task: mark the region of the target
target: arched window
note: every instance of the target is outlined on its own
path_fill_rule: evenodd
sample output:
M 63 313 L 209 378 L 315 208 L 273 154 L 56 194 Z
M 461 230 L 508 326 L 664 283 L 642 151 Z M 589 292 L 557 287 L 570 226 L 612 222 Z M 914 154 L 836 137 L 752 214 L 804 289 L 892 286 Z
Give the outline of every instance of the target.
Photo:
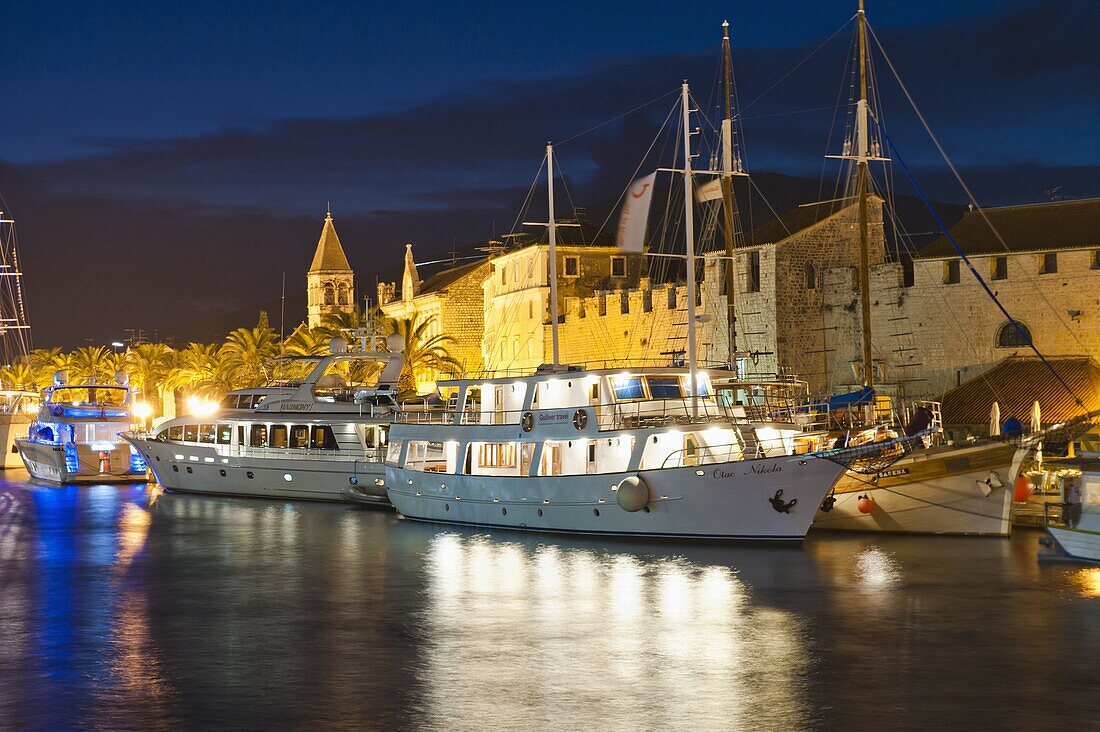
M 342 305 L 346 305 L 350 304 L 350 298 L 348 285 L 345 283 L 341 283 L 338 288 L 338 304 Z
M 1032 341 L 1031 333 L 1027 326 L 1017 320 L 1015 323 L 1009 322 L 1001 326 L 997 334 L 997 347 L 1010 348 L 1026 347 L 1030 345 Z
M 331 281 L 324 284 L 324 305 L 329 306 L 333 305 L 335 302 L 335 286 Z
M 816 268 L 813 263 L 807 261 L 805 268 L 806 290 L 812 290 L 816 289 L 816 283 L 817 273 Z

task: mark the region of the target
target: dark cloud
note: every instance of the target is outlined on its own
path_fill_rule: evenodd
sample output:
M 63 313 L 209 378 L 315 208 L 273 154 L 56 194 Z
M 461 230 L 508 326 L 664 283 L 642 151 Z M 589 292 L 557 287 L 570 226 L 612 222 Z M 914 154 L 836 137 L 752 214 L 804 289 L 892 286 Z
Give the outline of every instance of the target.
M 503 80 L 383 114 L 335 119 L 315 118 L 280 120 L 164 140 L 102 139 L 95 155 L 3 169 L 5 195 L 19 219 L 35 339 L 42 344 L 113 340 L 122 328 L 210 322 L 210 316 L 277 298 L 284 271 L 289 288 L 301 288 L 327 200 L 365 293 L 378 275 L 393 276 L 407 240 L 428 258 L 455 247 L 466 248 L 509 229 L 535 175 L 545 139 L 563 140 L 663 94 L 662 100 L 560 145 L 559 154 L 573 203 L 605 217 L 674 102 L 680 78 L 688 77 L 705 114 L 715 113 L 717 50 L 594 61 L 582 72 L 523 81 Z M 1041 2 L 948 24 L 877 28 L 878 36 L 981 199 L 995 204 L 1041 199 L 1046 188 L 1062 185 L 1069 196 L 1100 195 L 1100 151 L 1093 129 L 1100 55 L 1091 36 L 1097 26 L 1093 2 Z M 807 56 L 814 46 L 734 48 L 750 169 L 832 179 L 836 169 L 822 157 L 839 149 L 845 117 L 833 105 L 846 100 L 850 78 L 844 72 L 852 35 L 845 31 L 779 85 L 772 84 Z M 934 197 L 961 202 L 961 192 L 937 166 L 935 154 L 880 60 L 876 67 L 891 135 Z M 812 184 L 773 187 L 777 210 L 817 194 Z M 655 148 L 668 156 L 676 145 L 666 136 Z

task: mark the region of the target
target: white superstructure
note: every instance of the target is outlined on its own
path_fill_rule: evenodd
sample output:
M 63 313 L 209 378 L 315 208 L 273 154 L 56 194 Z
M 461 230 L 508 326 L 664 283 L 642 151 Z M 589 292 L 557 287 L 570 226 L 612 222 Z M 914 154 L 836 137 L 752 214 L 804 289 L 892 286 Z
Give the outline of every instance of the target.
M 214 415 L 180 417 L 161 424 L 153 434 L 128 433 L 124 436 L 142 453 L 160 484 L 173 491 L 276 498 L 335 500 L 349 499 L 386 505 L 383 462 L 390 420 L 397 407 L 395 388 L 403 361 L 401 354 L 382 351 L 347 351 L 341 340 L 329 356 L 294 359 L 307 376 L 231 393 Z

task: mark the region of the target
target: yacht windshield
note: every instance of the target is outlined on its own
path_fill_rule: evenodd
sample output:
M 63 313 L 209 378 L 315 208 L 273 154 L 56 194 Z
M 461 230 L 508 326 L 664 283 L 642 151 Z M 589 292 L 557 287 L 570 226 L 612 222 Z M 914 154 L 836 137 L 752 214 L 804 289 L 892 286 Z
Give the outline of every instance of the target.
M 125 387 L 95 386 L 97 387 L 62 387 L 53 390 L 49 398 L 50 402 L 56 404 L 70 404 L 78 406 L 122 406 L 127 403 L 128 391 Z
M 272 377 L 264 385 L 268 387 L 298 387 L 309 376 L 320 361 L 320 357 L 302 357 L 296 358 L 279 359 L 270 364 Z

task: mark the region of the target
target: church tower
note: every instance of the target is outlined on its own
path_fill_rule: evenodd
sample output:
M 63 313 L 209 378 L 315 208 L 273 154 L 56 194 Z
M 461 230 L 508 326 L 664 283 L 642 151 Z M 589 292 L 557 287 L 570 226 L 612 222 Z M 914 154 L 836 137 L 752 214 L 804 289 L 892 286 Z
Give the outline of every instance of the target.
M 355 306 L 354 281 L 354 274 L 346 257 L 333 223 L 331 212 L 327 212 L 322 231 L 311 266 L 307 275 L 308 313 L 308 326 L 313 329 L 320 324 L 325 314 L 335 312 L 352 312 Z

